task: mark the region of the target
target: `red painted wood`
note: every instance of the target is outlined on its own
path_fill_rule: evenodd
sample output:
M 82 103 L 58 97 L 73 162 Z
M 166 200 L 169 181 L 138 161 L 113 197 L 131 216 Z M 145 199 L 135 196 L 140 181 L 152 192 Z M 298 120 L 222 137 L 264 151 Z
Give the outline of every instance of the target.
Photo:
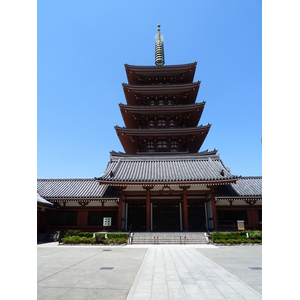
M 123 193 L 121 193 L 119 201 L 118 214 L 118 219 L 117 223 L 118 229 L 120 232 L 122 229 L 122 216 L 123 200 Z
M 150 193 L 150 189 L 147 189 L 147 193 L 146 206 L 146 229 L 147 231 L 151 231 L 151 206 Z

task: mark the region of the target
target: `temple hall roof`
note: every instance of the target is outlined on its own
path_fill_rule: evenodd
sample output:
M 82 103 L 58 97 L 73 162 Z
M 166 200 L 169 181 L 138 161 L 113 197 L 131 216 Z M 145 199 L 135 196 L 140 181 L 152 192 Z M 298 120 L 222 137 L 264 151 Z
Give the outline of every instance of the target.
M 122 156 L 112 156 L 103 175 L 97 179 L 100 183 L 111 184 L 119 184 L 126 183 L 134 185 L 156 183 L 172 183 L 176 184 L 180 183 L 197 184 L 219 184 L 233 182 L 239 177 L 234 175 L 227 171 L 218 155 L 210 156 L 186 155 L 182 154 L 177 156 L 165 154 L 167 155 L 148 155 L 142 156 L 138 155 L 134 155 L 126 157 Z
M 236 198 L 247 199 L 245 198 L 261 199 L 262 197 L 262 177 L 260 176 L 247 176 L 239 178 L 235 184 L 233 184 L 218 186 L 218 190 L 215 194 L 215 198 L 221 200 L 230 200 L 230 198 Z
M 53 206 L 53 203 L 52 203 L 48 201 L 42 197 L 41 197 L 39 193 L 37 193 L 37 205 L 42 206 L 46 206 L 50 207 Z
M 96 179 L 90 179 L 68 178 L 70 179 L 37 179 L 37 199 L 38 205 L 51 206 L 54 204 L 47 200 L 54 202 L 63 201 L 80 201 L 84 199 L 91 201 L 98 201 L 102 200 L 106 201 L 119 199 L 119 195 L 113 184 L 115 183 L 109 181 L 103 185 L 99 185 L 100 178 Z M 262 176 L 256 176 L 238 177 L 227 172 L 221 161 L 213 155 L 210 160 L 206 159 L 193 163 L 193 159 L 181 170 L 181 174 L 188 174 L 187 168 L 191 166 L 193 167 L 190 177 L 186 175 L 186 179 L 189 179 L 202 176 L 202 181 L 206 181 L 206 184 L 210 184 L 209 180 L 215 180 L 217 177 L 220 184 L 220 176 L 218 173 L 221 167 L 224 171 L 224 180 L 230 178 L 235 179 L 236 183 L 222 184 L 217 185 L 217 189 L 214 195 L 216 200 L 258 200 L 262 199 Z M 115 175 L 113 181 L 121 177 L 128 179 L 139 174 L 143 180 L 152 172 L 158 173 L 151 183 L 160 182 L 158 178 L 168 177 L 167 183 L 170 178 L 179 180 L 177 175 L 171 170 L 173 164 L 173 171 L 181 167 L 185 162 L 181 159 L 175 156 L 173 161 L 153 159 L 151 169 L 149 172 L 143 167 L 139 173 L 138 166 L 145 165 L 145 159 L 140 160 L 128 159 L 122 163 L 115 159 L 109 162 L 106 170 L 102 177 L 106 174 L 110 177 L 110 172 L 114 170 L 120 173 Z M 210 170 L 211 178 L 201 175 L 205 168 L 206 170 Z M 125 158 L 121 154 L 113 153 L 120 158 Z M 123 170 L 128 167 L 128 174 Z M 145 183 L 141 180 L 136 183 Z M 163 169 L 169 164 L 169 168 Z M 199 164 L 204 167 L 199 168 Z M 209 160 L 210 166 L 207 166 Z M 200 170 L 194 170 L 198 167 Z M 184 157 L 192 155 L 189 154 Z
M 37 191 L 39 195 L 46 199 L 51 199 L 51 201 L 54 199 L 90 199 L 99 200 L 103 197 L 104 198 L 117 198 L 118 194 L 114 187 L 110 187 L 102 185 L 99 185 L 99 182 L 93 178 L 87 178 L 83 179 L 79 178 L 73 178 L 69 179 L 37 179 Z

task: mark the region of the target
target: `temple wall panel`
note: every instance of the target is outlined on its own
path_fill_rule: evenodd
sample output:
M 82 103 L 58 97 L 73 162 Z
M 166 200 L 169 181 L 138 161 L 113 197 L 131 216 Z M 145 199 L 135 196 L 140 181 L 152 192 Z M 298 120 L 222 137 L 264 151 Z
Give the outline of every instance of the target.
M 87 207 L 102 207 L 103 205 L 103 203 L 99 201 L 100 202 L 90 202 Z
M 245 202 L 247 201 L 241 200 L 235 200 L 237 201 L 232 201 L 232 206 L 242 206 L 240 205 L 244 206 L 248 206 L 250 205 Z M 226 201 L 221 201 L 224 202 L 228 202 Z
M 117 207 L 118 205 L 119 204 L 115 201 L 108 201 L 104 202 L 98 201 L 92 201 L 87 204 L 86 205 L 85 207 L 105 207 Z M 73 207 L 80 208 L 83 206 L 78 202 L 80 201 L 70 201 L 66 202 L 59 202 L 60 207 Z
M 106 201 L 108 202 L 104 202 L 104 207 L 118 207 L 119 205 L 117 202 L 113 201 Z
M 234 200 L 233 199 L 231 207 L 232 206 L 249 206 L 249 204 L 244 200 Z M 230 201 L 224 200 L 219 200 L 221 201 L 216 201 L 216 205 L 217 207 L 224 206 L 230 206 Z M 257 202 L 252 205 L 254 206 L 260 206 L 262 205 L 262 201 L 261 200 L 257 200 L 259 201 L 255 201 Z
M 139 191 L 141 192 L 145 192 L 145 189 L 141 186 L 127 186 L 125 190 L 124 189 L 125 193 L 129 192 L 133 192 L 131 191 L 135 192 Z
M 216 201 L 216 207 L 223 206 L 230 206 L 230 202 L 228 201 Z
M 206 187 L 208 186 L 205 185 L 191 185 L 188 191 L 210 191 L 210 189 Z

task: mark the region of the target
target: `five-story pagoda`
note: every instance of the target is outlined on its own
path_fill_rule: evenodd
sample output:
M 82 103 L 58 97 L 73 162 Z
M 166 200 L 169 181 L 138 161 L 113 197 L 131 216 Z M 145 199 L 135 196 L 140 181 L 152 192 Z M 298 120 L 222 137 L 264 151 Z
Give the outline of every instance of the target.
M 166 152 L 187 153 L 197 153 L 199 150 L 210 128 L 209 124 L 197 127 L 205 104 L 205 102 L 195 103 L 201 81 L 193 82 L 194 75 L 196 67 L 196 63 L 176 66 L 164 66 L 163 40 L 163 36 L 160 32 L 160 27 L 158 24 L 158 34 L 156 35 L 155 52 L 155 60 L 156 66 L 139 66 L 125 65 L 126 72 L 128 80 L 128 84 L 123 83 L 123 88 L 126 99 L 127 105 L 120 103 L 119 105 L 126 128 L 115 127 L 116 131 L 124 149 L 127 154 Z
M 193 82 L 197 62 L 180 65 L 165 65 L 163 36 L 160 32 L 160 25 L 158 25 L 158 32 L 155 37 L 155 66 L 137 66 L 125 64 L 128 84 L 123 83 L 123 88 L 127 104 L 118 104 L 126 127 L 114 127 L 124 149 L 125 153 L 111 151 L 111 158 L 103 175 L 97 179 L 100 184 L 115 187 L 120 195 L 118 213 L 118 230 L 127 230 L 131 225 L 133 231 L 175 231 L 204 230 L 214 227 L 216 210 L 213 194 L 216 185 L 235 183 L 237 176 L 233 176 L 224 166 L 218 155 L 216 150 L 199 152 L 211 125 L 198 125 L 206 102 L 196 102 L 200 81 Z

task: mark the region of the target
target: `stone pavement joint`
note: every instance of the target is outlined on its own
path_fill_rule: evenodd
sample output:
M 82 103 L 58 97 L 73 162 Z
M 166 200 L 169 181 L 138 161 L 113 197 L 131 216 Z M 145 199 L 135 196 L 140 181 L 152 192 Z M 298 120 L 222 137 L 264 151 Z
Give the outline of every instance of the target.
M 57 242 L 37 246 L 37 299 L 45 300 L 56 299 L 70 300 L 101 299 L 129 299 L 153 299 L 157 300 L 170 299 L 262 299 L 261 289 L 261 246 L 224 246 L 202 245 L 139 245 L 117 246 L 59 246 Z M 110 270 L 101 270 L 100 267 L 114 267 Z
M 211 299 L 262 299 L 262 295 L 257 291 L 208 258 L 202 254 L 195 248 L 160 247 L 149 248 L 127 297 L 128 300 L 143 299 Z

